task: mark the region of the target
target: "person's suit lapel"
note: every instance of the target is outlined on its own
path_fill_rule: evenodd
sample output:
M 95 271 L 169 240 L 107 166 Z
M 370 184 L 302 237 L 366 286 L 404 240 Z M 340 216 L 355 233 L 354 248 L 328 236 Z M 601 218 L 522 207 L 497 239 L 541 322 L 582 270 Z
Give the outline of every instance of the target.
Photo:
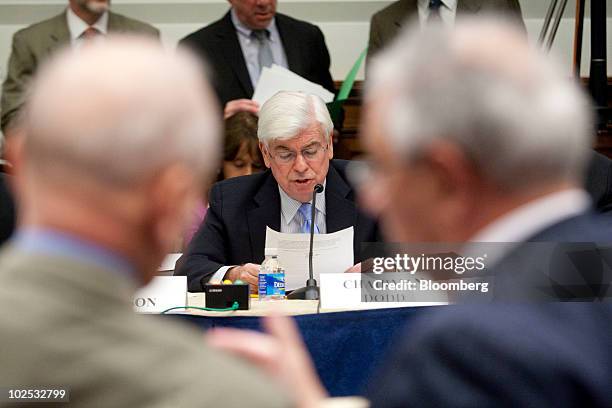
M 227 63 L 227 69 L 232 69 L 237 77 L 242 88 L 247 95 L 253 95 L 254 90 L 251 82 L 246 63 L 237 35 L 236 30 L 231 20 L 231 15 L 228 11 L 224 17 L 223 17 L 221 29 L 217 34 L 220 42 L 220 49 Z
M 347 198 L 351 192 L 351 187 L 343 180 L 330 162 L 329 170 L 327 175 L 326 190 L 326 227 L 329 234 L 355 225 L 357 217 L 355 204 L 351 199 Z
M 256 205 L 254 209 L 248 210 L 247 219 L 249 230 L 252 255 L 260 254 L 264 253 L 266 230 L 266 226 L 280 232 L 281 207 L 280 209 L 280 195 L 278 189 L 278 185 L 269 169 L 267 178 L 253 198 Z
M 68 27 L 66 11 L 51 19 L 49 22 L 50 23 L 49 44 L 46 51 L 50 54 L 54 52 L 58 49 L 65 46 L 70 44 L 70 33 Z
M 299 44 L 301 44 L 301 40 L 297 35 L 291 25 L 284 15 L 277 13 L 275 17 L 275 21 L 285 53 L 289 70 L 298 74 L 303 75 L 303 60 Z M 292 44 L 289 47 L 285 44 Z
M 398 32 L 403 26 L 406 22 L 408 18 L 412 18 L 414 16 L 418 16 L 418 5 L 417 0 L 405 0 L 400 3 L 401 6 L 403 6 L 399 13 L 397 13 L 393 22 L 394 28 L 395 26 Z
M 121 21 L 115 13 L 109 12 L 108 25 L 108 32 L 111 33 L 119 33 L 128 31 L 127 27 L 121 24 Z

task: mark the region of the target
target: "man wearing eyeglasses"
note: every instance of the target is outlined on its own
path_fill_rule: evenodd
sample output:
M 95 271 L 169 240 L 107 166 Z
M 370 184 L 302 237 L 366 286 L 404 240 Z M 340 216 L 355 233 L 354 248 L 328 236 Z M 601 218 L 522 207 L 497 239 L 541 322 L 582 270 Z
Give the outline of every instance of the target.
M 315 233 L 330 233 L 354 226 L 354 260 L 359 263 L 361 242 L 377 241 L 377 224 L 356 208 L 353 189 L 346 180 L 346 161 L 333 160 L 333 147 L 331 140 L 333 125 L 325 105 L 319 97 L 295 92 L 280 92 L 265 103 L 260 110 L 258 136 L 267 171 L 258 174 L 226 180 L 215 185 L 210 192 L 210 206 L 206 218 L 187 249 L 184 261 L 175 274 L 188 276 L 189 291 L 199 292 L 209 280 L 238 279 L 248 282 L 254 292 L 258 282 L 259 263 L 264 259 L 266 227 L 286 233 L 308 233 L 313 190 L 316 184 L 324 185 L 324 192 L 317 197 L 314 224 Z

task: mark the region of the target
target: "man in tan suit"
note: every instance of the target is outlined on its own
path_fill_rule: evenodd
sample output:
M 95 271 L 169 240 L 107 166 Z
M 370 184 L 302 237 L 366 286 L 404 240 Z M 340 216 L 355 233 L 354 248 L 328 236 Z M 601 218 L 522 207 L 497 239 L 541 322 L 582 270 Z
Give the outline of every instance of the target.
M 17 114 L 24 101 L 24 95 L 31 78 L 35 75 L 40 64 L 59 48 L 70 45 L 77 48 L 82 42 L 96 36 L 102 36 L 108 33 L 136 33 L 159 37 L 159 31 L 150 25 L 109 11 L 111 0 L 69 0 L 69 4 L 66 10 L 59 15 L 32 25 L 17 32 L 13 35 L 12 49 L 8 65 L 8 72 L 2 88 L 0 125 L 7 139 L 17 131 Z
M 196 58 L 182 52 L 166 52 L 154 40 L 110 37 L 104 41 L 84 44 L 79 51 L 65 50 L 39 72 L 32 86 L 22 120 L 25 141 L 14 151 L 16 189 L 21 221 L 16 235 L 0 252 L 0 385 L 18 388 L 69 387 L 71 407 L 282 407 L 290 404 L 269 378 L 253 368 L 207 346 L 200 332 L 153 316 L 138 316 L 132 311 L 134 290 L 150 281 L 162 259 L 185 224 L 218 162 L 220 114 Z
M 522 19 L 521 10 L 518 0 L 398 0 L 374 14 L 371 19 L 367 58 L 369 59 L 393 40 L 410 19 L 418 19 L 421 25 L 431 20 L 440 19 L 444 25 L 449 25 L 458 17 L 486 13 L 502 13 L 526 30 Z

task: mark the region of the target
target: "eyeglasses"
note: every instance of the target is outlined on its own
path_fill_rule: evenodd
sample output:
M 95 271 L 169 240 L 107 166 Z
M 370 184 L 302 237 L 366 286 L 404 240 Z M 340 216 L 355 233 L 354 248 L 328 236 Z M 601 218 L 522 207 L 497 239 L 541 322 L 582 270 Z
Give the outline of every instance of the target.
M 318 143 L 314 143 L 306 148 L 301 150 L 299 154 L 301 154 L 304 159 L 309 162 L 313 162 L 320 161 L 323 157 L 325 153 L 328 148 L 328 144 L 324 146 Z M 288 149 L 280 148 L 275 152 L 271 152 L 268 150 L 269 154 L 274 160 L 280 164 L 287 165 L 294 163 L 297 158 L 298 153 L 294 151 Z

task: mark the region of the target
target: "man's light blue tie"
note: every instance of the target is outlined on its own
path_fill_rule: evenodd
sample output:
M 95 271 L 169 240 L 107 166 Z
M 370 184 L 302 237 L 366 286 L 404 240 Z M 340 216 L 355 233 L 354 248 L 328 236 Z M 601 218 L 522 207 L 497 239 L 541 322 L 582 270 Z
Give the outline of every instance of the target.
M 311 226 L 312 220 L 311 216 L 312 214 L 312 203 L 303 203 L 300 207 L 298 211 L 302 216 L 303 223 L 302 224 L 301 232 L 309 234 Z M 315 222 L 314 231 L 315 233 L 319 233 L 319 230 Z

